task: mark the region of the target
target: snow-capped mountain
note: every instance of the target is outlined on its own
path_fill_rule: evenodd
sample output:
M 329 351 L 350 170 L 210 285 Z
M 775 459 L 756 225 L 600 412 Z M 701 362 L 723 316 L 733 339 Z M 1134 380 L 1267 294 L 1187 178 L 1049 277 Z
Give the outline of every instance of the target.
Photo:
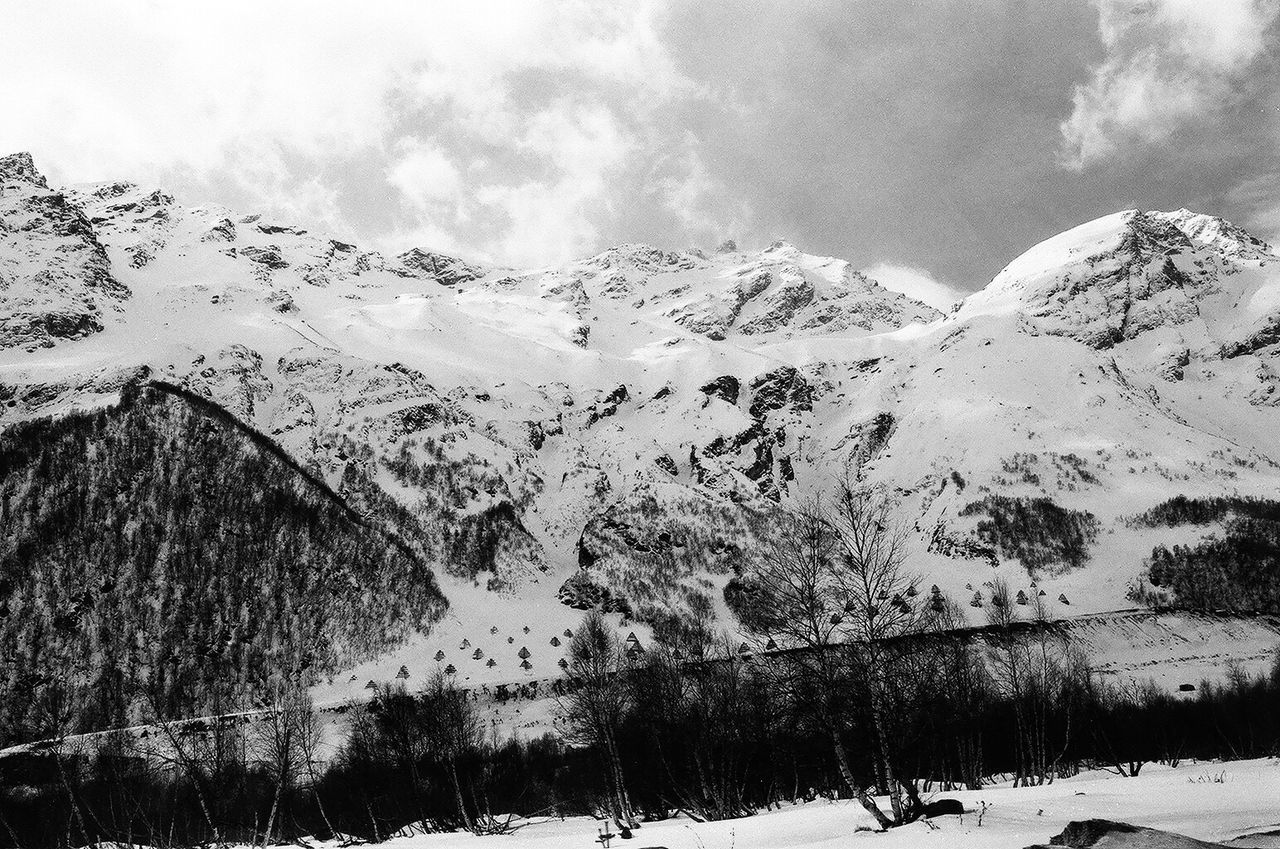
M 840 260 L 810 255 L 783 241 L 753 253 L 729 243 L 712 252 L 623 245 L 562 267 L 528 270 L 493 268 L 416 248 L 391 257 L 254 215 L 182 204 L 161 190 L 122 182 L 51 190 L 25 154 L 0 159 L 0 425 L 112 402 L 123 385 L 142 376 L 175 384 L 214 402 L 271 439 L 366 516 L 399 522 L 436 563 L 451 611 L 436 629 L 335 678 L 327 696 L 352 695 L 370 677 L 387 678 L 402 664 L 425 670 L 440 651 L 473 681 L 552 675 L 559 650 L 548 645 L 592 603 L 627 612 L 640 629 L 676 627 L 680 618 L 711 616 L 733 628 L 723 589 L 781 504 L 847 476 L 891 487 L 914 534 L 913 570 L 959 599 L 980 598 L 995 573 L 1071 612 L 1122 607 L 1154 544 L 1193 540 L 1198 530 L 1136 528 L 1131 517 L 1174 495 L 1270 495 L 1280 480 L 1280 361 L 1280 260 L 1269 246 L 1222 220 L 1189 212 L 1118 212 L 1033 246 L 948 316 L 888 289 Z M 1002 499 L 1047 499 L 1030 518 L 1045 539 L 1001 537 Z M 520 669 L 514 652 L 524 643 L 543 647 Z

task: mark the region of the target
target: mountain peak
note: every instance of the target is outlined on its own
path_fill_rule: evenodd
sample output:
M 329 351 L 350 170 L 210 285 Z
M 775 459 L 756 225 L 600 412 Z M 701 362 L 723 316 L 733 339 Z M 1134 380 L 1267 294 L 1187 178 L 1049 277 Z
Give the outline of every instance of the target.
M 1199 316 L 1199 303 L 1218 289 L 1220 277 L 1272 257 L 1271 248 L 1243 230 L 1220 219 L 1183 209 L 1172 212 L 1134 210 L 1118 212 L 1087 222 L 1035 245 L 1010 263 L 985 288 L 966 299 L 957 315 L 962 319 L 979 315 L 1019 314 L 1033 320 L 1043 332 L 1075 338 L 1097 348 L 1106 348 L 1156 328 L 1184 324 Z
M 1182 231 L 1193 244 L 1214 249 L 1234 259 L 1260 259 L 1272 253 L 1271 246 L 1241 228 L 1222 218 L 1189 210 L 1184 207 L 1172 212 L 1150 214 L 1165 220 Z
M 19 182 L 31 183 L 46 190 L 48 186 L 44 177 L 36 168 L 30 152 L 17 152 L 0 158 L 0 183 Z
M 621 243 L 579 262 L 580 264 L 603 270 L 630 267 L 642 272 L 649 273 L 678 270 L 687 270 L 696 266 L 699 261 L 697 257 L 686 252 L 667 251 L 645 243 Z

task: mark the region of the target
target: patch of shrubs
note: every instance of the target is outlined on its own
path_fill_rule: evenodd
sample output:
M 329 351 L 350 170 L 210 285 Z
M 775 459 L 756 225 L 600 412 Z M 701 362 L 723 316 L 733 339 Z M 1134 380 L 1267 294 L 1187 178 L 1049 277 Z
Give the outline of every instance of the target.
M 1249 497 L 1232 496 L 1226 497 L 1190 498 L 1184 495 L 1178 495 L 1161 503 L 1130 520 L 1131 525 L 1150 528 L 1208 524 L 1221 521 L 1230 516 L 1249 518 L 1270 522 L 1280 522 L 1280 501 Z
M 1237 516 L 1227 520 L 1221 534 L 1208 536 L 1191 546 L 1155 547 L 1148 562 L 1147 579 L 1150 585 L 1172 595 L 1172 601 L 1179 606 L 1209 609 L 1225 609 L 1280 613 L 1280 571 L 1275 567 L 1280 560 L 1280 521 Z
M 979 540 L 998 549 L 1002 557 L 1018 559 L 1027 570 L 1074 568 L 1084 565 L 1089 560 L 1089 547 L 1096 538 L 1099 522 L 1092 513 L 1064 508 L 1045 497 L 1031 498 L 990 495 L 981 500 L 970 503 L 961 511 L 960 516 L 985 515 L 978 523 L 976 533 Z

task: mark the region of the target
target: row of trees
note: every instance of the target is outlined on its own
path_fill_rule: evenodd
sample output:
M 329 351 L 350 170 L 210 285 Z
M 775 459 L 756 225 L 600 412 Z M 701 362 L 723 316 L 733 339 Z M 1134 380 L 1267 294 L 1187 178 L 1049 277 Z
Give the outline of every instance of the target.
M 497 742 L 479 733 L 472 701 L 446 681 L 432 682 L 419 693 L 383 689 L 351 719 L 351 737 L 336 754 L 324 745 L 324 723 L 302 698 L 283 694 L 272 711 L 249 724 L 233 716 L 217 722 L 155 724 L 148 739 L 118 733 L 0 759 L 0 845 L 37 849 L 106 842 L 172 847 L 225 843 L 268 844 L 337 834 L 374 841 L 417 832 L 462 829 L 495 834 L 518 827 L 517 815 L 587 815 L 614 820 L 627 830 L 680 812 L 698 820 L 730 819 L 821 795 L 851 797 L 853 785 L 872 798 L 890 796 L 879 762 L 886 752 L 903 791 L 905 821 L 940 791 L 1014 778 L 1028 761 L 1047 766 L 1025 771 L 1026 782 L 1049 781 L 1091 766 L 1134 777 L 1149 761 L 1176 765 L 1184 759 L 1255 757 L 1280 753 L 1280 666 L 1255 678 L 1234 669 L 1223 684 L 1201 684 L 1196 695 L 1184 699 L 1151 686 L 1108 686 L 1090 677 L 1063 680 L 1059 698 L 1036 710 L 1002 693 L 996 680 L 977 677 L 971 689 L 943 691 L 923 700 L 908 716 L 886 723 L 889 747 L 881 749 L 862 725 L 843 728 L 838 744 L 824 734 L 814 706 L 768 688 L 771 680 L 756 662 L 737 655 L 713 662 L 679 662 L 663 651 L 608 678 L 612 751 L 596 739 L 586 703 L 602 705 L 586 682 L 563 705 L 584 745 L 569 745 L 559 736 Z M 846 749 L 847 770 L 837 761 L 836 744 Z

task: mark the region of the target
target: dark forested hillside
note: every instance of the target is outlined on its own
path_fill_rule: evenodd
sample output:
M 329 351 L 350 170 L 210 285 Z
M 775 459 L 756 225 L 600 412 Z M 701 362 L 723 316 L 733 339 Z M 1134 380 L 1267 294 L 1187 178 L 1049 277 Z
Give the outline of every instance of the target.
M 371 525 L 262 436 L 233 421 L 223 410 L 166 385 L 129 386 L 116 407 L 16 425 L 0 435 L 0 744 L 59 733 L 117 726 L 153 717 L 235 709 L 287 677 L 307 682 L 382 649 L 439 618 L 446 604 L 431 572 L 389 529 Z
M 1131 520 L 1139 527 L 1169 527 L 1220 524 L 1214 531 L 1190 545 L 1156 546 L 1147 562 L 1147 572 L 1130 591 L 1130 598 L 1154 605 L 1172 604 L 1191 608 L 1280 612 L 1280 572 L 1276 567 L 1280 559 L 1280 502 L 1268 499 L 1239 497 L 1189 498 L 1181 495 L 1163 502 Z

